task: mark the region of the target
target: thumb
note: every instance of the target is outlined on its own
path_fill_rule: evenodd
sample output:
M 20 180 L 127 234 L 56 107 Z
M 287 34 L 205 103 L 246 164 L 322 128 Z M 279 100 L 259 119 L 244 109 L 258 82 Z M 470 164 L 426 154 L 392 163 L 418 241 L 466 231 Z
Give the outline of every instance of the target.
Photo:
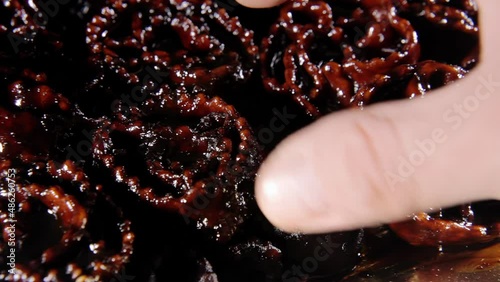
M 285 2 L 287 0 L 235 0 L 238 2 L 242 5 L 252 8 L 267 8 L 279 5 L 280 4 Z
M 496 66 L 500 65 L 500 58 L 496 53 L 500 49 L 499 38 L 493 36 L 483 39 L 482 63 L 462 80 L 435 91 L 424 98 L 412 101 L 398 101 L 371 106 L 362 110 L 348 110 L 327 116 L 291 136 L 278 146 L 262 166 L 256 184 L 256 197 L 261 210 L 274 225 L 285 231 L 315 233 L 353 229 L 401 220 L 412 213 L 439 207 L 446 207 L 472 201 L 492 199 L 500 199 L 500 132 L 496 125 L 500 119 L 500 73 Z M 498 1 L 482 1 L 485 5 L 481 15 L 482 35 L 494 34 L 495 12 L 500 9 Z

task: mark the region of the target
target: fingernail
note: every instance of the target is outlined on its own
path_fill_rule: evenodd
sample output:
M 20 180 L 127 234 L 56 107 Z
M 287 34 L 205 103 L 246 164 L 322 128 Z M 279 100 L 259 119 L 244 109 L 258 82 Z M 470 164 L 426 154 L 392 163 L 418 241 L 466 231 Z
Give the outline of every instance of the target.
M 291 232 L 301 232 L 305 229 L 309 230 L 309 226 L 322 217 L 330 205 L 327 197 L 325 198 L 323 186 L 312 161 L 306 154 L 299 152 L 291 152 L 279 147 L 263 165 L 260 170 L 257 178 L 256 187 L 256 196 L 259 206 L 264 214 L 275 226 L 284 231 Z

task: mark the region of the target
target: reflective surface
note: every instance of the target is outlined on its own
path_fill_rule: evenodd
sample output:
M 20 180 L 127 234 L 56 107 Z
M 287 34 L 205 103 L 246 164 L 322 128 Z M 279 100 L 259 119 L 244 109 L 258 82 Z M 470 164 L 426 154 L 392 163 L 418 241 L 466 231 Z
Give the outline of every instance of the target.
M 384 260 L 373 263 L 368 263 L 358 269 L 356 273 L 341 281 L 344 282 L 377 282 L 381 281 L 404 282 L 465 282 L 470 281 L 493 282 L 500 281 L 500 243 L 479 250 L 467 251 L 457 253 L 443 254 L 438 254 L 437 256 L 429 257 L 423 253 L 407 253 L 404 261 L 401 253 L 395 256 L 389 256 Z

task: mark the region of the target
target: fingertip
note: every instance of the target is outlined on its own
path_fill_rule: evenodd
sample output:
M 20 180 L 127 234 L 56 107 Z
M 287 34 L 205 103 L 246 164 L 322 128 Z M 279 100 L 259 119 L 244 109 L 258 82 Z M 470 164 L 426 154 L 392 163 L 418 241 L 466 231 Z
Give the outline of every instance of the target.
M 283 160 L 280 153 L 282 146 L 278 149 L 273 151 L 267 161 L 260 168 L 256 179 L 255 192 L 256 199 L 259 207 L 268 220 L 277 228 L 283 231 L 291 233 L 299 232 L 296 222 L 301 222 L 294 213 L 293 207 L 298 205 L 295 203 L 295 199 L 296 192 L 294 188 L 290 186 L 290 180 L 293 181 L 293 177 L 288 176 L 281 164 Z
M 283 3 L 288 0 L 235 0 L 239 3 L 244 6 L 251 8 L 268 8 L 272 7 L 277 6 Z
M 320 233 L 353 229 L 357 228 L 360 223 L 360 218 L 371 219 L 371 214 L 364 213 L 368 207 L 359 208 L 358 203 L 364 203 L 371 202 L 371 193 L 364 194 L 353 188 L 356 181 L 348 170 L 345 160 L 347 155 L 342 144 L 325 150 L 325 143 L 336 143 L 324 140 L 325 135 L 324 124 L 320 123 L 302 130 L 288 138 L 275 149 L 261 167 L 257 177 L 255 190 L 257 202 L 262 212 L 274 226 L 283 231 L 291 233 Z M 343 132 L 349 130 L 340 124 L 337 129 Z

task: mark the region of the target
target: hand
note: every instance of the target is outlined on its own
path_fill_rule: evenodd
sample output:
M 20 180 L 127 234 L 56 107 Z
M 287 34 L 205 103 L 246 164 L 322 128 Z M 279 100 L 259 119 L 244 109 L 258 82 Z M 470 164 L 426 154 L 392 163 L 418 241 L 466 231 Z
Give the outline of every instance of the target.
M 273 224 L 284 231 L 314 233 L 346 230 L 403 220 L 412 213 L 447 207 L 467 202 L 491 199 L 500 199 L 500 129 L 498 123 L 500 119 L 500 39 L 497 35 L 497 13 L 500 9 L 500 1 L 484 0 L 480 3 L 481 51 L 481 63 L 463 79 L 449 86 L 439 89 L 419 100 L 388 102 L 367 107 L 363 110 L 347 110 L 331 114 L 294 134 L 279 145 L 261 167 L 256 184 L 256 197 L 261 210 Z M 243 4 L 253 7 L 260 7 L 276 5 L 284 1 L 238 0 Z

